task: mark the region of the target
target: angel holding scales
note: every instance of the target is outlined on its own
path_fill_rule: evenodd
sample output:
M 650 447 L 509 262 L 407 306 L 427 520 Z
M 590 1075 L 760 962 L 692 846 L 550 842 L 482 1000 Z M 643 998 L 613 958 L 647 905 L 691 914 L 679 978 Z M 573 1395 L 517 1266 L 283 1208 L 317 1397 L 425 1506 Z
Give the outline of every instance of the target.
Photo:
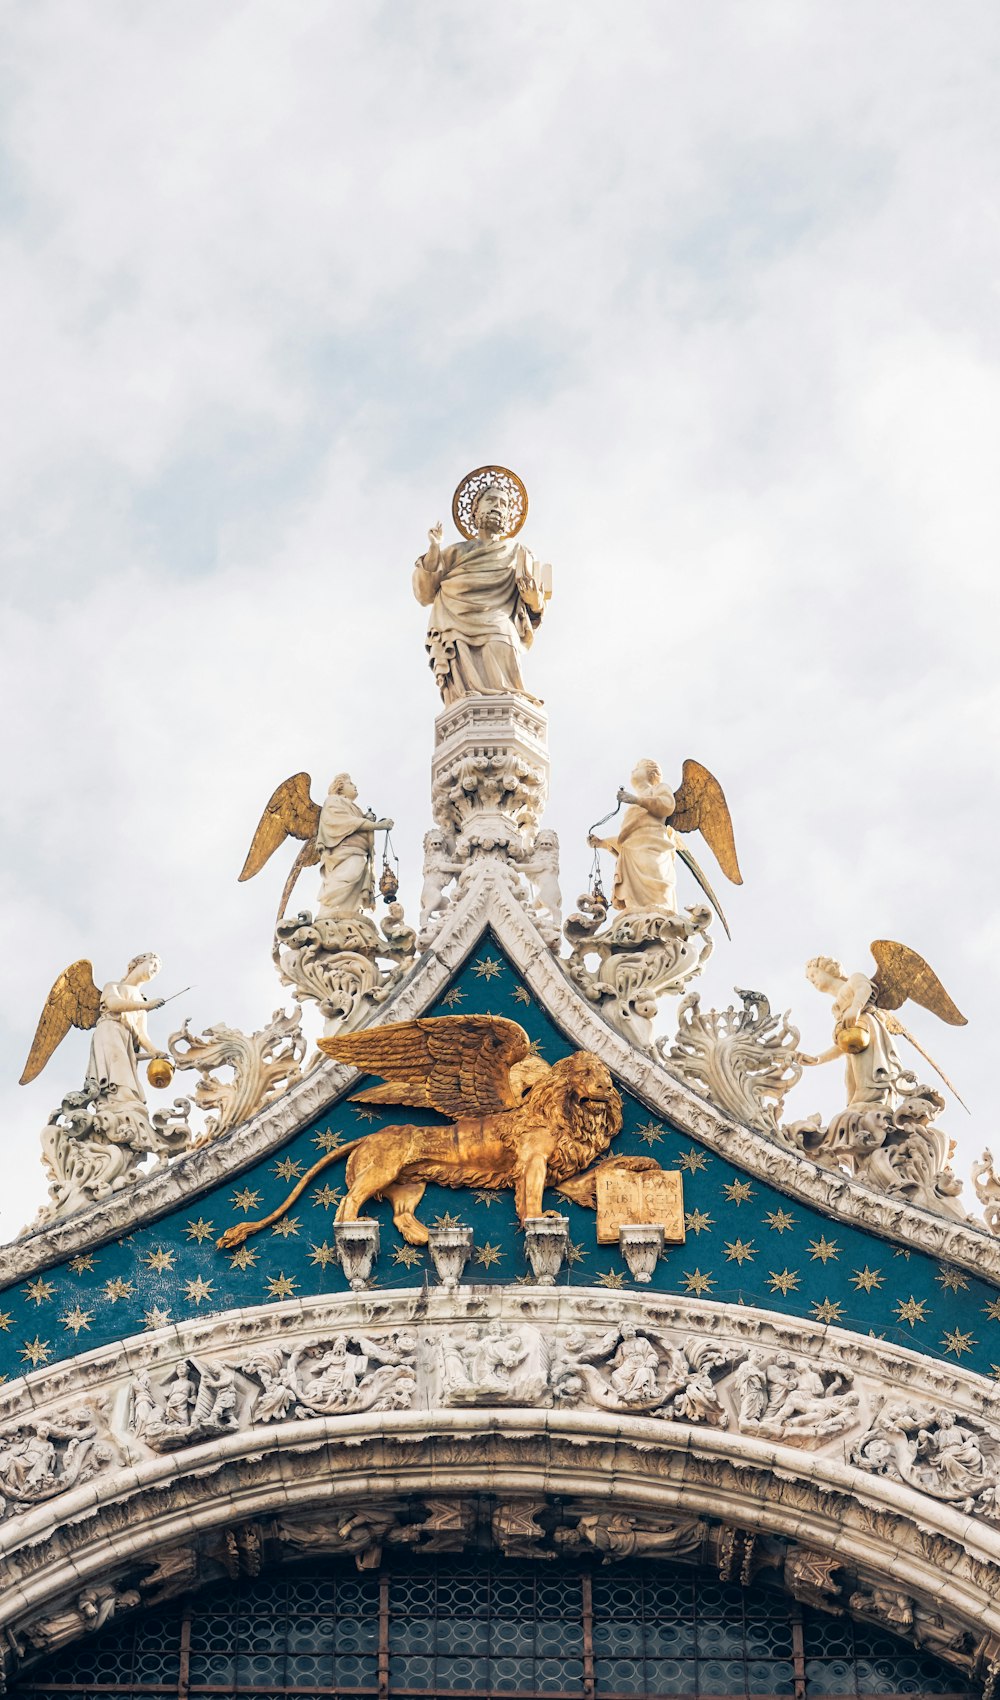
M 521 480 L 506 468 L 489 466 L 470 472 L 455 491 L 452 514 L 464 541 L 442 547 L 443 525 L 430 529 L 428 550 L 416 561 L 412 584 L 417 601 L 430 609 L 426 646 L 434 677 L 446 707 L 468 696 L 513 692 L 527 696 L 520 671 L 520 656 L 530 645 L 551 594 L 551 568 L 538 562 L 524 546 L 514 541 L 527 515 L 527 495 Z

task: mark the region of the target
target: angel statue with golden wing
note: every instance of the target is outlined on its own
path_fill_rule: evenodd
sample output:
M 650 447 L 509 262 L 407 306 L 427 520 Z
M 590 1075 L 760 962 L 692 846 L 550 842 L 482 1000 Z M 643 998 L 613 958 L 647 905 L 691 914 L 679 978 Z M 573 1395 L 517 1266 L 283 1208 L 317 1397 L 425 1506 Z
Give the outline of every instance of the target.
M 892 1110 L 914 1089 L 915 1076 L 903 1066 L 893 1039 L 905 1037 L 958 1097 L 955 1087 L 894 1013 L 909 998 L 952 1026 L 966 1025 L 966 1017 L 961 1013 L 930 966 L 918 953 L 896 941 L 881 939 L 870 944 L 875 961 L 875 972 L 847 974 L 839 961 L 823 956 L 809 960 L 805 975 L 819 991 L 833 998 L 834 1043 L 817 1057 L 799 1052 L 795 1059 L 804 1066 L 816 1066 L 842 1057 L 845 1061 L 848 1109 L 876 1107 Z
M 239 878 L 243 882 L 256 875 L 288 836 L 304 841 L 284 886 L 278 912 L 279 922 L 284 915 L 294 887 L 303 868 L 320 864 L 321 880 L 317 920 L 358 918 L 364 910 L 374 909 L 374 833 L 392 830 L 393 819 L 376 819 L 372 813 L 363 811 L 357 803 L 358 792 L 349 774 L 342 773 L 334 777 L 322 806 L 312 801 L 310 776 L 302 771 L 280 783 L 264 808 Z
M 163 999 L 147 999 L 141 988 L 158 974 L 161 965 L 157 954 L 148 951 L 133 958 L 121 979 L 97 988 L 89 960 L 79 959 L 58 976 L 46 1000 L 19 1084 L 34 1081 L 72 1027 L 93 1031 L 86 1081 L 105 1094 L 113 1091 L 116 1108 L 132 1102 L 145 1108 L 146 1098 L 137 1072 L 140 1056 L 171 1062 L 150 1040 L 146 1023 L 148 1013 L 163 1006 Z
M 592 829 L 587 840 L 592 849 L 609 851 L 616 859 L 612 898 L 613 906 L 620 911 L 677 914 L 676 857 L 683 859 L 713 906 L 728 935 L 729 931 L 723 911 L 702 869 L 678 835 L 700 830 L 727 878 L 736 885 L 743 883 L 735 847 L 732 821 L 721 785 L 703 765 L 689 758 L 684 761 L 681 784 L 673 791 L 664 783 L 660 766 L 650 758 L 639 761 L 631 776 L 632 790 L 619 788 L 618 803 L 627 805 L 617 837 L 599 838 Z
M 150 1116 L 138 1068 L 143 1057 L 148 1058 L 147 1078 L 153 1086 L 168 1087 L 175 1071 L 171 1059 L 151 1042 L 146 1016 L 167 1000 L 147 998 L 142 988 L 160 971 L 160 959 L 149 951 L 133 958 L 122 977 L 98 989 L 89 960 L 74 961 L 54 982 L 44 1006 L 20 1082 L 25 1085 L 37 1078 L 72 1026 L 92 1033 L 84 1088 L 66 1095 L 42 1132 L 43 1163 L 50 1176 L 50 1204 L 39 1213 L 39 1223 L 70 1213 L 135 1182 L 138 1162 L 150 1155 L 165 1158 L 175 1155 L 189 1143 L 188 1100 L 176 1099 L 173 1110 Z

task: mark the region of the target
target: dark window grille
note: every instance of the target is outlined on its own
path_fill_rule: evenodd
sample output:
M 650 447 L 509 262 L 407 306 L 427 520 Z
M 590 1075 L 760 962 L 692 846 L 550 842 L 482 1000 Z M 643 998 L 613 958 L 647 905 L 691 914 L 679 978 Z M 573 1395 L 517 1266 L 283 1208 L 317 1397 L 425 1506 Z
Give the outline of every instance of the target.
M 10 1700 L 92 1700 L 112 1692 L 122 1700 L 150 1697 L 243 1696 L 264 1700 L 328 1696 L 460 1700 L 464 1696 L 572 1697 L 576 1700 L 629 1700 L 635 1696 L 696 1696 L 700 1700 L 728 1700 L 731 1696 L 846 1697 L 934 1695 L 943 1700 L 967 1700 L 975 1693 L 952 1668 L 879 1630 L 803 1608 L 776 1589 L 722 1583 L 712 1574 L 660 1563 L 583 1569 L 561 1562 L 513 1562 L 489 1554 L 458 1559 L 404 1560 L 368 1574 L 331 1560 L 270 1572 L 260 1580 L 210 1586 L 193 1596 L 113 1625 L 41 1663 L 10 1691 Z

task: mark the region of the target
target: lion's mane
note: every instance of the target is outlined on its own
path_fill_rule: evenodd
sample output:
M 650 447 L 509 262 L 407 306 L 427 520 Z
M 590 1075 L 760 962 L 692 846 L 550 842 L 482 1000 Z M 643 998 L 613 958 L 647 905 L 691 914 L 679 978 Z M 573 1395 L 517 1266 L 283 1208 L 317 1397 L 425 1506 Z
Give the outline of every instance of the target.
M 522 1144 L 522 1132 L 531 1124 L 557 1125 L 561 1132 L 548 1161 L 548 1184 L 556 1183 L 589 1167 L 610 1145 L 623 1126 L 622 1101 L 604 1064 L 588 1053 L 576 1053 L 557 1062 L 547 1074 L 534 1085 L 519 1108 L 504 1115 L 498 1129 L 502 1143 L 517 1152 Z M 596 1084 L 604 1095 L 600 1100 L 594 1098 L 593 1089 Z

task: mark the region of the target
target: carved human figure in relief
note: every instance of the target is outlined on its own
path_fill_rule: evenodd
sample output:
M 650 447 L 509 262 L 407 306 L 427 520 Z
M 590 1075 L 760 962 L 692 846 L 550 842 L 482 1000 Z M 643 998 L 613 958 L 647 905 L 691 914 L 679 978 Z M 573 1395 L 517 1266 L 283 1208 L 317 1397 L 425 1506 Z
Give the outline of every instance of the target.
M 521 674 L 521 655 L 531 644 L 551 593 L 551 570 L 514 539 L 522 524 L 528 503 L 520 480 L 502 468 L 482 468 L 467 476 L 456 493 L 452 510 L 464 541 L 442 547 L 443 526 L 439 523 L 429 531 L 429 549 L 418 559 L 412 576 L 416 601 L 430 609 L 426 646 L 434 678 L 446 707 L 468 696 L 512 692 L 527 695 Z
M 646 1337 L 639 1335 L 634 1324 L 625 1321 L 620 1327 L 620 1341 L 611 1363 L 610 1383 L 616 1392 L 625 1403 L 651 1400 L 657 1396 L 659 1359 L 656 1349 Z
M 637 764 L 631 776 L 632 791 L 622 787 L 617 794 L 618 803 L 627 805 L 617 837 L 601 838 L 590 832 L 587 844 L 610 853 L 616 858 L 612 898 L 614 908 L 631 913 L 677 913 L 676 858 L 680 854 L 726 925 L 719 904 L 700 867 L 677 835 L 700 829 L 728 878 L 735 884 L 742 883 L 735 847 L 731 818 L 721 785 L 705 767 L 690 758 L 684 761 L 682 783 L 673 790 L 665 783 L 658 763 L 646 758 Z
M 940 1075 L 941 1071 L 893 1012 L 910 997 L 950 1025 L 964 1025 L 966 1021 L 931 968 L 916 952 L 892 940 L 876 940 L 870 945 L 876 961 L 875 973 L 847 973 L 839 962 L 829 957 L 814 957 L 806 966 L 807 979 L 820 991 L 833 999 L 834 1043 L 818 1056 L 797 1052 L 796 1061 L 805 1066 L 815 1066 L 843 1057 L 849 1108 L 877 1107 L 892 1111 L 916 1086 L 915 1076 L 903 1064 L 893 1041 L 896 1036 L 906 1037 Z

